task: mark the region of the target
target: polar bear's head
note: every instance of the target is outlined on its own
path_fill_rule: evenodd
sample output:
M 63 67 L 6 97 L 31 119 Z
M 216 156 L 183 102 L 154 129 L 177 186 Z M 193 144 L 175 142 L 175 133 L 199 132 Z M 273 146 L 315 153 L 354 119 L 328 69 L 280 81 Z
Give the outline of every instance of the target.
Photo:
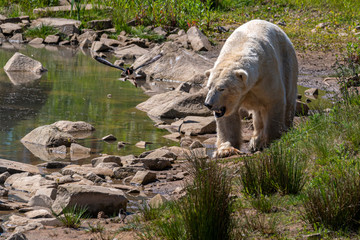
M 247 92 L 247 84 L 248 74 L 245 70 L 222 65 L 225 67 L 218 66 L 205 72 L 205 75 L 209 78 L 207 84 L 208 92 L 204 105 L 215 113 L 215 117 L 219 118 L 223 116 L 227 116 L 230 115 L 239 109 L 239 106 Z

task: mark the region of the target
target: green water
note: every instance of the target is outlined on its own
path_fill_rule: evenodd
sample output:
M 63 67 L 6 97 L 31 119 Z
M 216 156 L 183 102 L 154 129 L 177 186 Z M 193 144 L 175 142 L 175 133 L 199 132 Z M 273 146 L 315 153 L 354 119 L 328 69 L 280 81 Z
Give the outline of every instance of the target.
M 18 46 L 2 45 L 0 51 L 0 158 L 34 164 L 44 162 L 22 145 L 20 139 L 36 127 L 53 123 L 60 120 L 84 121 L 92 124 L 97 129 L 91 136 L 85 139 L 77 140 L 79 144 L 91 148 L 94 153 L 91 158 L 101 153 L 121 155 L 138 154 L 146 150 L 157 148 L 166 145 L 175 144 L 161 136 L 169 133 L 165 130 L 157 129 L 145 113 L 138 110 L 134 107 L 148 98 L 141 89 L 135 87 L 129 82 L 119 81 L 120 71 L 100 64 L 84 53 L 76 49 L 50 47 L 37 49 L 29 46 Z M 27 84 L 14 85 L 4 71 L 3 67 L 13 54 L 18 51 L 39 61 L 49 70 L 39 79 Z M 107 134 L 113 134 L 119 140 L 131 143 L 122 149 L 117 149 L 117 142 L 107 143 L 100 139 Z M 152 142 L 146 149 L 135 148 L 135 143 L 142 140 Z M 67 156 L 65 161 L 69 161 L 71 157 Z M 111 98 L 107 98 L 108 94 L 111 94 Z

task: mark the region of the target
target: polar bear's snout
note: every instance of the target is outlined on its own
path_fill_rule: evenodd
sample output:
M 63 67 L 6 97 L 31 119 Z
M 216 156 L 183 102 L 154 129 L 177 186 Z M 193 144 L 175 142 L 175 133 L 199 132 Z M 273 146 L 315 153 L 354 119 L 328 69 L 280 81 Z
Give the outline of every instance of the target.
M 226 110 L 226 107 L 224 106 L 220 106 L 217 104 L 220 97 L 219 95 L 221 94 L 215 90 L 210 90 L 208 93 L 206 98 L 204 104 L 208 109 L 214 111 L 215 115 L 217 118 L 221 117 L 225 114 Z

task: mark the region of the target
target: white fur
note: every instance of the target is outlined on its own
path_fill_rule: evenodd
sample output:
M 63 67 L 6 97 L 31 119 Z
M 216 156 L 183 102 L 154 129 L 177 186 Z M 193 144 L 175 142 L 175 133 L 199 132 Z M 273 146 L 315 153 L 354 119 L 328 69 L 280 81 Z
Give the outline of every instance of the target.
M 216 119 L 217 123 L 217 144 L 218 150 L 215 155 L 222 157 L 230 152 L 236 152 L 236 149 L 240 149 L 241 141 L 241 121 L 239 113 L 241 107 L 253 112 L 254 132 L 250 144 L 251 148 L 258 149 L 265 147 L 272 140 L 280 137 L 281 133 L 291 127 L 296 106 L 298 65 L 295 51 L 291 42 L 284 32 L 277 25 L 261 20 L 252 20 L 237 28 L 226 41 L 213 68 L 205 74 L 209 76 L 207 86 L 209 90 L 205 103 L 211 106 L 213 111 L 219 111 L 222 107 L 226 107 L 225 115 Z

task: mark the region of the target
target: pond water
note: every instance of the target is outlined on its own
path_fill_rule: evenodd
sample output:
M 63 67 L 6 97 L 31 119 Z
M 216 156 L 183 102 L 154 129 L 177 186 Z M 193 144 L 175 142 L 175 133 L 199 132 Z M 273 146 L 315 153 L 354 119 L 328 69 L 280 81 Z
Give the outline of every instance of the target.
M 76 140 L 79 144 L 91 148 L 94 153 L 91 157 L 101 153 L 121 155 L 138 154 L 144 151 L 167 145 L 174 145 L 172 141 L 162 137 L 169 132 L 154 127 L 154 122 L 143 112 L 138 110 L 134 107 L 148 98 L 140 88 L 136 88 L 129 82 L 119 81 L 120 71 L 101 64 L 92 59 L 90 55 L 78 50 L 70 48 L 49 46 L 42 48 L 35 48 L 30 46 L 3 44 L 0 49 L 0 158 L 33 164 L 40 163 L 44 161 L 32 154 L 19 140 L 36 127 L 53 123 L 60 120 L 83 121 L 90 123 L 97 129 L 92 135 L 84 139 Z M 17 51 L 40 61 L 48 71 L 41 78 L 30 83 L 13 84 L 2 68 L 12 56 Z M 118 149 L 117 142 L 108 143 L 101 140 L 102 137 L 112 133 L 119 141 L 130 142 L 124 148 Z M 154 143 L 144 149 L 135 147 L 135 143 L 142 140 Z M 64 161 L 71 161 L 68 155 Z M 81 163 L 89 160 L 89 158 L 81 160 Z M 111 93 L 111 99 L 107 95 Z

